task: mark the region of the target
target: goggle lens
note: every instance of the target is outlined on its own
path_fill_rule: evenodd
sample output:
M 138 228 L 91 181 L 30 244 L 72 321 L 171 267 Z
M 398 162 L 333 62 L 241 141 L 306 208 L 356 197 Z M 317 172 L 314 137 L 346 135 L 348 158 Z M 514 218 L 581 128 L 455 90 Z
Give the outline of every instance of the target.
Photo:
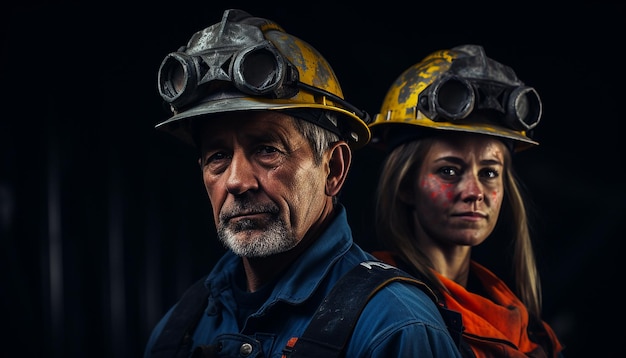
M 435 91 L 435 100 L 437 112 L 443 116 L 452 120 L 457 120 L 465 117 L 472 111 L 475 98 L 473 89 L 465 82 L 454 79 L 443 82 Z
M 512 128 L 520 130 L 529 130 L 535 127 L 539 123 L 542 113 L 542 104 L 538 94 L 534 88 L 526 87 L 521 87 L 516 89 L 511 93 L 509 102 L 512 107 L 506 110 L 512 115 L 506 118 L 508 123 Z
M 236 87 L 243 92 L 252 95 L 269 95 L 276 98 L 293 97 L 295 86 L 292 90 L 284 91 L 283 84 L 288 85 L 293 83 L 298 80 L 297 72 L 292 69 L 282 56 L 280 56 L 274 48 L 264 44 L 246 48 L 237 54 L 234 59 L 230 72 Z
M 158 80 L 159 78 L 159 91 L 162 97 L 169 103 L 173 103 L 184 100 L 189 96 L 184 92 L 192 92 L 188 89 L 193 89 L 196 85 L 198 76 L 193 69 L 195 67 L 192 59 L 184 54 L 174 53 L 170 53 L 164 60 L 159 71 Z

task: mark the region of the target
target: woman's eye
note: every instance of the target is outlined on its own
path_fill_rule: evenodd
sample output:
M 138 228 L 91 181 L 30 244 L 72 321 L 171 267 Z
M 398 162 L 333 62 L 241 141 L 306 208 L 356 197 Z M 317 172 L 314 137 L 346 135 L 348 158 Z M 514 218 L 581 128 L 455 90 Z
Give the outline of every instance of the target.
M 459 172 L 455 169 L 457 168 L 449 167 L 443 167 L 439 169 L 439 173 L 440 173 L 444 176 L 451 177 L 458 176 Z
M 499 172 L 497 170 L 493 169 L 485 169 L 482 171 L 483 175 L 484 176 L 490 178 L 495 178 L 499 176 Z

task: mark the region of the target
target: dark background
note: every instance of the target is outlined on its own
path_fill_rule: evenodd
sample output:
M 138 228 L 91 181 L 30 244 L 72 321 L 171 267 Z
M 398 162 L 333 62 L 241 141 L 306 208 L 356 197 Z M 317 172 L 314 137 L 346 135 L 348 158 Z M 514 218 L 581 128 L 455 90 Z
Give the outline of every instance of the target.
M 152 326 L 190 284 L 209 271 L 222 251 L 214 238 L 211 212 L 192 150 L 152 128 L 167 117 L 156 88 L 156 73 L 163 57 L 186 43 L 193 33 L 220 20 L 223 10 L 236 7 L 275 21 L 319 50 L 333 66 L 348 100 L 375 115 L 390 84 L 405 69 L 433 51 L 465 43 L 483 44 L 489 56 L 514 68 L 521 79 L 538 90 L 544 102 L 544 116 L 534 136 L 542 145 L 515 158 L 535 205 L 537 254 L 543 282 L 545 320 L 551 323 L 567 347 L 567 357 L 624 356 L 624 311 L 619 303 L 624 270 L 622 260 L 626 198 L 623 154 L 625 5 L 599 1 L 562 5 L 539 2 L 462 3 L 444 2 L 383 2 L 349 7 L 338 3 L 266 2 L 123 2 L 89 3 L 44 0 L 1 5 L 2 44 L 0 48 L 0 271 L 4 276 L 0 285 L 3 331 L 0 352 L 3 357 L 140 357 Z M 380 160 L 379 154 L 367 149 L 358 152 L 342 199 L 348 208 L 356 240 L 369 249 L 377 246 L 370 240 L 373 190 Z M 482 254 L 487 260 L 504 256 L 496 251 Z

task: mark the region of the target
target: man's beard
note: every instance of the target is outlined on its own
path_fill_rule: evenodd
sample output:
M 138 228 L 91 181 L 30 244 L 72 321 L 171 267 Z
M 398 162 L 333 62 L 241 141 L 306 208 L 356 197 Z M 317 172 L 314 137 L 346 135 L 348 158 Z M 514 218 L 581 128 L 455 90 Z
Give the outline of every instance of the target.
M 252 219 L 238 220 L 237 223 L 229 223 L 227 217 L 233 213 L 220 215 L 220 220 L 217 232 L 219 240 L 229 249 L 238 256 L 245 257 L 264 257 L 284 252 L 289 250 L 296 246 L 298 241 L 293 233 L 289 229 L 284 221 L 278 216 L 279 208 L 273 205 L 262 207 L 250 207 L 249 203 L 240 204 L 241 207 L 247 207 L 244 212 L 255 212 L 272 213 L 268 220 L 256 219 Z M 243 212 L 244 210 L 234 210 L 235 214 L 238 211 Z

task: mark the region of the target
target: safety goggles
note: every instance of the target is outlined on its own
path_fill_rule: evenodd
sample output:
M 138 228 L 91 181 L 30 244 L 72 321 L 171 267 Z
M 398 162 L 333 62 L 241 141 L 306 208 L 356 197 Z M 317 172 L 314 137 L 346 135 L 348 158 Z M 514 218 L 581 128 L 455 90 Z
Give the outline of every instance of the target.
M 533 128 L 539 123 L 542 113 L 542 104 L 538 94 L 534 88 L 525 86 L 513 86 L 493 81 L 467 78 L 453 75 L 449 75 L 441 78 L 430 85 L 418 95 L 418 109 L 433 121 L 441 121 L 460 122 L 474 112 L 485 110 L 493 110 L 500 114 L 496 117 L 507 127 L 516 130 L 529 130 Z
M 175 108 L 180 108 L 190 104 L 196 100 L 225 90 L 219 83 L 227 82 L 233 84 L 236 89 L 247 95 L 264 97 L 274 99 L 283 99 L 293 97 L 301 90 L 325 97 L 353 112 L 368 124 L 369 118 L 367 112 L 360 110 L 338 96 L 323 89 L 300 82 L 298 69 L 276 49 L 270 41 L 263 41 L 236 51 L 213 51 L 192 55 L 180 51 L 168 54 L 162 62 L 158 74 L 159 93 L 164 100 Z
M 181 107 L 193 101 L 200 95 L 205 94 L 208 85 L 217 81 L 226 81 L 231 83 L 241 92 L 255 96 L 263 96 L 271 98 L 288 98 L 294 96 L 297 92 L 298 72 L 269 42 L 265 41 L 235 52 L 229 51 L 215 51 L 194 55 L 190 55 L 183 52 L 176 52 L 168 54 L 161 64 L 158 76 L 160 94 L 165 101 L 176 107 Z

